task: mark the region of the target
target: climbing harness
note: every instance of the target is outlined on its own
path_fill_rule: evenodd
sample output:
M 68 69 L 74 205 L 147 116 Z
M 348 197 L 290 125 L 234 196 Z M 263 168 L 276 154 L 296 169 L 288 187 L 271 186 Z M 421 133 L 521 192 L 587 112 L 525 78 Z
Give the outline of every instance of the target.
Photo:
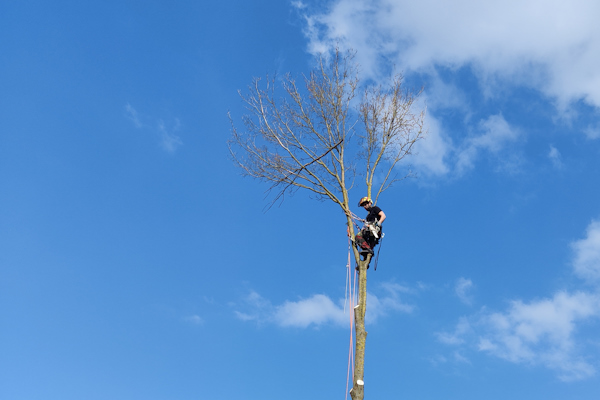
M 360 230 L 355 236 L 355 243 L 359 249 L 359 252 L 366 257 L 366 254 L 370 253 L 370 254 L 374 255 L 373 251 L 374 247 L 378 244 L 382 237 L 381 226 L 374 222 L 366 222 Z

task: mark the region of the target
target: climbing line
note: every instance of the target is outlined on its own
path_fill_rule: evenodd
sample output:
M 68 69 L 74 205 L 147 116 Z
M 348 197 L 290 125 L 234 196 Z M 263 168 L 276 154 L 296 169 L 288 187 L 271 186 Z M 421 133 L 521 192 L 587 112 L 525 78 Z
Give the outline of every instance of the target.
M 364 224 L 365 222 L 366 224 L 366 220 L 359 217 L 351 211 L 346 211 L 347 216 L 349 216 L 356 227 L 360 229 L 360 225 L 355 221 L 357 221 Z
M 345 294 L 344 313 L 346 309 L 346 303 L 348 303 L 348 308 L 350 331 L 350 335 L 348 361 L 346 388 L 345 400 L 348 400 L 348 395 L 350 391 L 350 385 L 354 386 L 354 365 L 355 355 L 354 318 L 354 308 L 356 307 L 358 292 L 357 294 L 358 269 L 358 265 L 352 269 L 351 256 L 354 243 L 354 238 L 350 236 L 350 228 L 348 225 L 348 252 Z M 358 225 L 357 221 L 367 225 L 367 220 L 358 217 L 349 210 L 345 212 L 360 233 L 363 228 Z M 378 242 L 379 246 L 377 253 L 374 257 L 374 270 L 376 270 L 378 265 L 379 256 L 384 235 L 385 234 L 381 233 Z
M 346 304 L 347 306 L 349 296 L 351 296 L 350 289 L 349 291 L 350 283 L 349 284 L 350 277 L 348 273 L 346 273 L 345 293 L 344 309 L 343 310 L 345 314 L 346 310 Z M 349 254 L 348 261 L 346 267 L 349 268 L 348 266 L 350 265 L 350 251 Z
M 352 361 L 353 356 L 352 352 L 353 336 L 352 328 L 353 324 L 352 318 L 353 300 L 352 286 L 351 263 L 351 249 L 352 243 L 349 237 L 348 258 L 346 268 L 346 285 L 345 292 L 349 298 L 348 311 L 350 318 L 350 339 L 348 359 L 347 377 L 346 386 L 346 400 L 349 392 L 350 372 Z
M 379 247 L 377 251 L 377 253 L 374 264 L 374 269 L 376 272 L 378 264 L 379 256 L 381 249 L 383 241 L 384 236 L 383 233 L 379 241 Z
M 358 272 L 355 268 L 352 273 L 354 277 L 353 282 L 353 304 L 356 305 L 357 303 L 357 276 Z M 354 359 L 355 355 L 354 352 L 355 348 L 353 344 L 353 341 L 351 340 L 351 345 L 352 363 L 351 362 L 352 370 L 352 375 L 354 378 Z M 354 334 L 354 307 L 353 305 L 351 316 L 351 339 L 353 339 L 352 335 Z
M 347 296 L 349 308 L 348 308 L 350 331 L 349 351 L 348 360 L 346 391 L 346 400 L 348 398 L 350 379 L 352 376 L 352 383 L 354 379 L 354 317 L 353 313 L 356 299 L 356 289 L 357 271 L 352 267 L 351 258 L 352 242 L 349 238 L 348 257 L 346 268 L 347 268 L 346 279 L 346 287 L 345 291 L 348 295 Z M 354 275 L 352 272 L 354 269 Z

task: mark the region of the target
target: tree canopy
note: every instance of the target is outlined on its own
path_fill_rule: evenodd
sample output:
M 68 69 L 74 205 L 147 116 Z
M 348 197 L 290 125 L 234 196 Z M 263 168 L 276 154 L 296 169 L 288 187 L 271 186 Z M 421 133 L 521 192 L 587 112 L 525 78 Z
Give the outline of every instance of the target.
M 228 144 L 233 159 L 245 175 L 267 182 L 274 193 L 271 205 L 297 189 L 306 189 L 321 200 L 331 200 L 341 208 L 347 219 L 349 238 L 355 239 L 353 206 L 349 193 L 358 177 L 364 179 L 367 196 L 377 202 L 380 194 L 400 179 L 411 174 L 402 161 L 411 154 L 416 143 L 423 138 L 424 111 L 417 110 L 417 99 L 421 91 L 415 92 L 404 88 L 402 75 L 396 75 L 388 85 L 361 85 L 353 52 L 342 54 L 337 48 L 333 54 L 319 56 L 314 69 L 298 83 L 292 76 L 255 78 L 246 93 L 239 93 L 249 113 L 242 117 L 242 128 L 238 129 L 231 115 L 232 134 Z M 370 253 L 362 260 L 357 248 L 352 247 L 359 272 L 358 304 L 354 309 L 356 335 L 353 386 L 351 393 L 353 400 L 362 400 L 364 396 L 364 354 L 367 333 L 365 329 L 366 297 L 366 273 L 371 257 Z

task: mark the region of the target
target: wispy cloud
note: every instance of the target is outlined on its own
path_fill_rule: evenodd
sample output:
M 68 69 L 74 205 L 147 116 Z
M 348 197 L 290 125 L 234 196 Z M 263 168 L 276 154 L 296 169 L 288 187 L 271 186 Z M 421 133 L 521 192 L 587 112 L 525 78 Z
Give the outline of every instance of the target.
M 158 122 L 158 129 L 161 139 L 161 147 L 167 152 L 172 154 L 183 144 L 181 138 L 175 134 L 180 128 L 180 121 L 176 118 L 174 125 L 169 129 L 162 120 Z
M 577 353 L 575 342 L 576 325 L 592 317 L 600 316 L 600 300 L 597 295 L 580 292 L 573 293 L 559 292 L 551 298 L 525 303 L 521 301 L 513 301 L 507 311 L 484 315 L 480 321 L 483 331 L 478 344 L 478 349 L 509 361 L 517 363 L 540 364 L 558 371 L 560 379 L 567 381 L 587 378 L 595 373 L 595 368 L 582 356 Z
M 452 345 L 459 345 L 464 343 L 466 335 L 472 332 L 472 328 L 469 320 L 465 317 L 461 317 L 455 327 L 454 332 L 440 332 L 436 334 L 439 341 L 445 344 Z
M 600 125 L 596 125 L 598 126 L 590 126 L 585 129 L 584 132 L 588 139 L 600 139 Z
M 585 238 L 576 241 L 571 244 L 574 254 L 573 266 L 575 274 L 591 283 L 596 283 L 600 282 L 600 220 L 594 220 L 587 226 Z
M 557 371 L 559 379 L 569 381 L 585 379 L 595 374 L 596 369 L 589 359 L 590 354 L 583 355 L 576 340 L 577 327 L 592 318 L 600 317 L 600 297 L 595 294 L 580 292 L 571 293 L 558 291 L 553 297 L 529 302 L 513 301 L 507 310 L 500 312 L 488 312 L 485 308 L 479 313 L 470 317 L 461 317 L 453 331 L 437 333 L 437 337 L 440 342 L 466 351 L 473 349 L 517 364 L 538 365 Z
M 440 342 L 466 351 L 472 349 L 518 364 L 539 365 L 556 371 L 559 379 L 566 381 L 581 380 L 595 375 L 597 369 L 594 365 L 600 354 L 591 348 L 578 336 L 578 332 L 583 326 L 600 320 L 600 294 L 596 291 L 574 291 L 560 290 L 550 297 L 529 301 L 515 300 L 503 311 L 491 311 L 485 308 L 470 316 L 461 317 L 453 330 L 438 333 L 437 338 Z M 596 283 L 600 277 L 600 221 L 592 221 L 587 228 L 585 237 L 572 243 L 574 253 L 573 266 L 575 274 L 591 283 Z M 468 280 L 461 278 L 456 287 L 458 295 L 463 288 L 469 288 Z
M 313 326 L 318 327 L 326 325 L 345 326 L 349 323 L 348 306 L 344 307 L 344 299 L 334 302 L 331 298 L 323 294 L 318 294 L 292 301 L 288 300 L 279 305 L 274 305 L 255 291 L 251 291 L 236 308 L 234 312 L 237 318 L 243 321 L 253 321 L 260 324 L 267 323 L 272 323 L 282 327 L 292 327 L 305 328 Z M 381 287 L 381 294 L 377 295 L 367 293 L 369 307 L 365 318 L 371 323 L 393 312 L 411 313 L 415 306 L 404 303 L 400 298 L 401 294 L 413 293 L 410 289 L 404 286 L 392 283 L 383 283 Z
M 305 9 L 307 7 L 306 4 L 301 1 L 292 1 L 291 4 L 294 7 L 298 9 Z
M 412 313 L 416 307 L 401 300 L 401 294 L 410 294 L 414 292 L 411 289 L 405 286 L 394 283 L 381 283 L 382 294 L 378 296 L 369 292 L 367 295 L 367 303 L 368 305 L 366 318 L 368 323 L 372 323 L 385 316 L 392 311 L 407 313 Z
M 462 277 L 457 280 L 455 287 L 455 292 L 460 301 L 468 305 L 472 305 L 472 295 L 468 292 L 473 288 L 473 284 L 471 280 Z
M 426 140 L 417 143 L 414 160 L 414 165 L 427 175 L 438 176 L 443 176 L 451 173 L 455 176 L 460 176 L 473 169 L 478 158 L 485 154 L 493 156 L 497 165 L 497 170 L 512 173 L 518 171 L 520 161 L 514 152 L 506 151 L 523 136 L 520 130 L 510 125 L 501 114 L 493 115 L 479 121 L 471 135 L 466 135 L 460 144 L 455 144 L 435 116 L 430 113 L 426 117 L 426 125 L 428 130 Z
M 187 316 L 183 319 L 187 322 L 196 325 L 200 325 L 204 323 L 204 319 L 197 315 L 189 315 L 191 316 Z
M 264 298 L 255 291 L 251 291 L 242 301 L 241 307 L 246 311 L 235 310 L 234 312 L 237 317 L 243 321 L 253 321 L 260 323 L 270 321 L 274 308 L 270 301 Z
M 516 141 L 519 137 L 518 130 L 510 126 L 502 115 L 493 115 L 479 123 L 480 134 L 473 136 L 466 140 L 462 148 L 457 153 L 458 159 L 456 165 L 457 172 L 460 174 L 467 170 L 473 168 L 474 163 L 480 152 L 485 151 L 498 156 L 503 149 L 510 143 Z M 511 163 L 511 158 L 500 159 L 500 163 Z
M 137 129 L 142 128 L 143 125 L 141 121 L 137 111 L 128 103 L 125 107 L 125 110 L 128 117 L 132 122 Z
M 551 145 L 549 150 L 548 157 L 550 160 L 555 169 L 560 169 L 564 166 L 561 159 L 561 155 L 557 148 Z
M 145 121 L 151 119 L 142 116 L 130 103 L 125 105 L 125 111 L 128 118 L 137 129 L 142 129 L 151 131 L 158 135 L 159 144 L 162 149 L 168 153 L 174 154 L 176 151 L 183 143 L 180 137 L 175 134 L 180 130 L 181 126 L 180 120 L 176 118 L 172 126 L 168 126 L 162 119 L 154 123 Z

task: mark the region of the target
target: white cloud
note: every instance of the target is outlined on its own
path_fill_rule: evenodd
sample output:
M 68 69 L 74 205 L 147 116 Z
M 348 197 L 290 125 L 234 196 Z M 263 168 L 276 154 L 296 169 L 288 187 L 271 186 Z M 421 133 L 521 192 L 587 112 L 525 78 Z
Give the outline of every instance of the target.
M 126 112 L 128 117 L 133 123 L 136 128 L 142 128 L 143 124 L 141 122 L 137 111 L 128 103 L 125 107 Z
M 249 311 L 243 312 L 236 310 L 234 312 L 237 317 L 243 321 L 254 321 L 260 323 L 267 322 L 273 312 L 273 307 L 270 301 L 264 298 L 255 291 L 251 291 L 243 300 L 244 306 Z
M 377 296 L 371 293 L 367 293 L 367 313 L 366 315 L 367 323 L 372 323 L 392 311 L 397 311 L 407 313 L 413 312 L 415 307 L 401 301 L 400 296 L 401 293 L 411 293 L 411 291 L 408 287 L 393 283 L 383 283 L 381 286 L 384 292 L 383 296 Z
M 415 146 L 414 156 L 411 160 L 418 169 L 424 172 L 428 175 L 446 175 L 450 170 L 446 161 L 452 148 L 451 141 L 443 131 L 442 126 L 436 118 L 431 113 L 427 113 L 425 117 L 425 125 L 427 132 L 424 140 L 417 142 Z
M 600 316 L 600 297 L 595 294 L 580 292 L 571 293 L 559 292 L 552 297 L 526 303 L 514 300 L 505 312 L 488 312 L 484 309 L 481 313 L 468 318 L 461 317 L 453 332 L 438 333 L 437 338 L 442 343 L 465 349 L 474 346 L 479 351 L 517 364 L 540 365 L 557 372 L 559 379 L 569 381 L 585 379 L 595 374 L 595 368 L 587 358 L 588 354 L 584 356 L 576 340 L 577 327 L 592 318 Z
M 593 0 L 576 0 L 569 2 L 545 2 L 541 0 L 491 0 L 483 2 L 468 0 L 454 0 L 443 2 L 436 0 L 331 0 L 324 2 L 304 3 L 296 8 L 306 21 L 304 32 L 308 42 L 308 52 L 328 54 L 335 47 L 355 50 L 362 77 L 377 82 L 388 80 L 391 67 L 427 83 L 423 97 L 429 101 L 426 123 L 428 138 L 418 143 L 411 161 L 420 174 L 431 177 L 459 176 L 475 167 L 477 160 L 490 155 L 496 162 L 496 171 L 513 173 L 522 171 L 523 161 L 518 151 L 506 152 L 509 148 L 514 149 L 524 131 L 513 128 L 496 109 L 488 116 L 489 110 L 473 103 L 476 97 L 499 100 L 495 105 L 500 108 L 511 100 L 505 97 L 516 87 L 532 88 L 553 102 L 563 118 L 571 115 L 575 102 L 582 101 L 600 110 L 600 26 L 594 17 L 600 14 L 600 2 Z M 600 125 L 594 122 L 582 132 L 590 139 L 600 139 Z M 465 129 L 445 124 L 447 118 L 455 118 L 462 114 Z M 474 77 L 477 85 L 460 86 L 465 74 Z M 561 159 L 550 155 L 553 165 L 559 169 Z M 468 96 L 466 90 L 479 90 L 478 97 Z
M 494 156 L 499 170 L 507 172 L 515 172 L 520 167 L 520 161 L 514 151 L 507 154 L 506 150 L 514 143 L 520 140 L 521 131 L 511 126 L 500 113 L 479 121 L 474 134 L 465 138 L 460 146 L 454 144 L 438 120 L 429 112 L 426 116 L 425 124 L 427 129 L 426 139 L 417 143 L 415 147 L 414 158 L 411 160 L 418 170 L 429 176 L 442 176 L 452 172 L 459 176 L 474 168 L 475 163 L 482 153 Z
M 480 312 L 469 317 L 461 317 L 453 331 L 437 333 L 437 339 L 442 343 L 463 349 L 474 348 L 481 352 L 518 364 L 539 365 L 556 371 L 560 380 L 567 381 L 586 379 L 596 374 L 596 364 L 600 353 L 578 334 L 581 328 L 600 319 L 600 291 L 578 291 L 570 292 L 563 289 L 552 296 L 527 302 L 520 300 L 512 301 L 506 310 L 492 313 L 484 307 Z M 575 274 L 591 283 L 596 283 L 600 278 L 600 221 L 592 221 L 587 228 L 585 237 L 570 244 L 574 252 L 573 265 Z M 461 278 L 456 287 L 458 295 L 463 288 L 469 288 L 469 281 Z
M 459 176 L 474 168 L 475 163 L 482 153 L 492 154 L 496 159 L 496 163 L 501 167 L 497 169 L 509 172 L 513 172 L 518 169 L 520 161 L 514 153 L 505 154 L 510 145 L 519 140 L 521 134 L 519 130 L 511 126 L 500 114 L 491 116 L 480 121 L 474 134 L 464 139 L 460 146 L 456 146 L 442 127 L 441 123 L 429 112 L 426 117 L 427 136 L 425 140 L 418 142 L 415 148 L 415 155 L 413 160 L 414 166 L 427 175 L 442 176 L 452 172 Z
M 167 152 L 172 154 L 176 151 L 178 147 L 182 145 L 183 143 L 180 137 L 174 134 L 174 132 L 178 131 L 180 127 L 180 121 L 176 118 L 173 128 L 169 129 L 168 130 L 166 126 L 163 121 L 159 121 L 158 126 L 158 130 L 161 137 L 161 147 Z
M 493 115 L 486 119 L 479 122 L 479 129 L 482 134 L 468 138 L 461 149 L 457 151 L 457 158 L 456 169 L 459 174 L 472 168 L 478 156 L 483 150 L 498 156 L 501 151 L 510 143 L 516 141 L 519 137 L 518 130 L 510 126 L 502 115 Z M 510 163 L 512 159 L 508 158 L 500 162 Z
M 269 300 L 263 297 L 255 291 L 251 291 L 249 295 L 243 299 L 243 303 L 237 306 L 245 309 L 245 311 L 234 310 L 234 314 L 242 321 L 253 321 L 260 324 L 265 323 L 272 323 L 284 327 L 300 327 L 305 328 L 312 325 L 319 326 L 331 323 L 341 325 L 347 323 L 348 319 L 347 315 L 342 308 L 332 302 L 329 297 L 321 294 L 314 295 L 306 299 L 301 299 L 297 301 L 286 301 L 282 304 L 278 306 L 274 306 Z
M 552 298 L 526 303 L 515 301 L 506 312 L 483 315 L 481 322 L 483 332 L 479 340 L 479 350 L 516 363 L 540 364 L 558 371 L 560 379 L 568 381 L 586 378 L 595 373 L 595 368 L 577 353 L 574 336 L 576 329 L 576 324 L 600 314 L 600 299 L 596 295 L 580 292 L 573 293 L 559 292 Z
M 431 72 L 436 65 L 454 69 L 469 65 L 479 74 L 482 85 L 501 81 L 530 86 L 556 98 L 564 104 L 580 98 L 595 106 L 600 106 L 600 70 L 596 67 L 600 62 L 600 28 L 596 16 L 600 14 L 600 3 L 593 0 L 575 0 L 568 2 L 547 2 L 540 0 L 492 0 L 484 2 L 474 2 L 470 0 L 456 0 L 445 2 L 434 0 L 413 1 L 407 0 L 334 0 L 325 11 L 307 15 L 306 35 L 309 40 L 309 50 L 315 52 L 331 48 L 335 42 L 357 50 L 361 69 L 367 76 L 375 77 L 386 69 L 381 60 L 386 57 L 405 71 Z
M 455 285 L 455 292 L 460 301 L 468 305 L 472 305 L 472 297 L 469 293 L 470 289 L 472 289 L 473 285 L 472 280 L 461 277 L 457 281 Z
M 344 310 L 344 299 L 339 300 L 337 304 L 326 295 L 318 294 L 295 301 L 286 301 L 280 305 L 274 305 L 269 301 L 256 292 L 252 291 L 237 308 L 244 308 L 244 311 L 236 310 L 234 312 L 237 318 L 243 321 L 253 321 L 259 323 L 273 323 L 282 327 L 293 327 L 306 328 L 312 326 L 317 327 L 330 324 L 340 326 L 349 326 L 349 309 Z M 379 296 L 367 293 L 367 313 L 366 318 L 370 324 L 391 312 L 401 312 L 410 313 L 415 307 L 404 303 L 400 299 L 400 293 L 413 293 L 410 289 L 401 285 L 390 283 L 383 283 L 381 286 L 383 294 Z
M 560 169 L 564 166 L 563 165 L 560 152 L 555 147 L 551 145 L 549 150 L 548 157 L 556 169 Z
M 171 154 L 173 154 L 183 143 L 180 137 L 175 134 L 180 128 L 181 126 L 179 119 L 175 118 L 173 126 L 169 128 L 161 119 L 154 125 L 150 123 L 146 123 L 142 122 L 142 117 L 135 108 L 128 103 L 125 107 L 125 109 L 127 116 L 133 123 L 137 129 L 142 129 L 142 128 L 151 130 L 158 134 L 159 138 L 159 143 L 162 149 Z
M 204 323 L 204 319 L 197 315 L 192 315 L 184 318 L 184 320 L 188 322 L 196 325 L 200 325 Z
M 470 117 L 469 113 L 470 111 L 469 100 L 464 92 L 460 87 L 453 83 L 445 82 L 436 70 L 431 72 L 429 83 L 426 88 L 427 104 L 435 109 L 459 110 L 466 114 Z
M 587 139 L 600 139 L 600 126 L 590 126 L 584 130 L 585 135 L 589 138 Z
M 464 337 L 472 331 L 471 325 L 469 321 L 466 317 L 461 317 L 454 330 L 452 333 L 444 332 L 437 333 L 436 335 L 439 341 L 445 344 L 452 345 L 458 345 L 464 343 L 465 341 Z
M 591 282 L 596 282 L 600 281 L 600 221 L 591 221 L 587 229 L 585 238 L 574 242 L 571 245 L 574 252 L 574 257 L 573 266 L 576 275 Z
M 291 4 L 294 7 L 298 9 L 304 9 L 308 6 L 301 1 L 292 1 Z
M 484 134 L 478 137 L 472 138 L 470 145 L 474 147 L 487 150 L 496 153 L 500 151 L 504 146 L 506 142 L 513 141 L 518 138 L 518 134 L 507 122 L 502 115 L 492 115 L 488 119 L 481 121 L 481 126 Z
M 458 351 L 455 351 L 453 355 L 456 362 L 459 363 L 471 364 L 470 360 L 468 359 Z
M 259 314 L 249 314 L 238 311 L 234 311 L 235 314 L 240 320 L 245 321 L 258 321 Z
M 300 300 L 296 302 L 287 301 L 276 309 L 274 316 L 275 321 L 281 326 L 287 327 L 288 326 L 305 328 L 312 324 L 318 326 L 327 323 L 332 323 L 340 325 L 349 324 L 349 320 L 347 315 L 342 308 L 333 303 L 327 296 L 319 294 L 306 299 Z
M 444 364 L 448 362 L 448 359 L 445 357 L 441 355 L 436 355 L 436 356 L 429 358 L 429 361 L 432 365 L 437 366 Z

